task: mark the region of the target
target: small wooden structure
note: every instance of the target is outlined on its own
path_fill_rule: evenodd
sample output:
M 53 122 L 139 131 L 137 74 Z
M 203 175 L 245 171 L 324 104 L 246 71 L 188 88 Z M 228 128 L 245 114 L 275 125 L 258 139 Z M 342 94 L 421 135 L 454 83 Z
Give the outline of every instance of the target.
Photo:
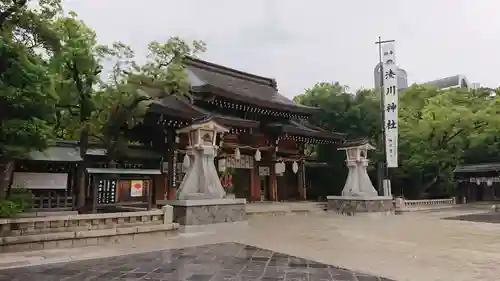
M 142 146 L 129 146 L 123 153 L 123 155 L 111 163 L 107 156 L 107 151 L 99 147 L 90 147 L 86 153 L 87 169 L 86 167 L 87 183 L 86 196 L 87 208 L 91 206 L 92 212 L 108 211 L 117 210 L 125 208 L 134 209 L 134 208 L 151 209 L 155 200 L 154 187 L 155 182 L 158 176 L 162 174 L 162 157 L 150 148 Z
M 91 145 L 87 150 L 83 160 L 81 156 L 78 142 L 72 141 L 61 141 L 43 151 L 31 151 L 27 156 L 17 160 L 11 187 L 27 188 L 34 194 L 34 203 L 31 211 L 62 211 L 77 210 L 76 197 L 78 193 L 78 182 L 77 169 L 86 162 L 85 177 L 85 184 L 84 195 L 86 207 L 79 210 L 85 212 L 95 212 L 112 208 L 137 207 L 151 209 L 155 199 L 154 186 L 162 172 L 162 157 L 151 149 L 143 146 L 131 146 L 125 151 L 125 155 L 116 161 L 111 169 L 109 159 L 106 158 L 106 150 L 95 145 Z
M 153 183 L 155 175 L 161 175 L 160 169 L 125 169 L 103 168 L 88 168 L 86 171 L 90 179 L 90 183 L 89 187 L 91 195 L 92 205 L 92 212 L 95 213 L 99 210 L 108 209 L 116 209 L 122 207 L 135 207 L 151 209 L 153 198 Z
M 33 151 L 21 159 L 16 160 L 16 164 L 13 176 L 11 188 L 25 188 L 30 190 L 34 196 L 33 206 L 31 211 L 67 211 L 73 209 L 75 200 L 74 193 L 76 186 L 76 171 L 82 160 L 77 147 L 70 143 L 62 142 L 50 147 L 43 151 Z
M 462 203 L 481 201 L 487 201 L 500 200 L 500 163 L 483 163 L 479 164 L 466 164 L 457 166 L 454 171 L 454 176 L 457 183 L 457 202 Z

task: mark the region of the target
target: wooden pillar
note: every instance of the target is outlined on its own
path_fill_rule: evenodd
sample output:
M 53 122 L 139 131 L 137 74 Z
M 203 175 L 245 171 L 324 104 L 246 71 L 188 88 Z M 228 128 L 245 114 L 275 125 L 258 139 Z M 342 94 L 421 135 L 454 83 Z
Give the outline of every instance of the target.
M 298 164 L 299 165 L 298 168 L 299 168 L 297 173 L 298 181 L 298 186 L 299 200 L 307 200 L 306 190 L 305 185 L 305 172 L 304 161 L 299 161 Z
M 271 196 L 270 200 L 273 201 L 277 201 L 279 200 L 277 192 L 277 179 L 275 167 L 276 167 L 276 150 L 273 146 L 271 153 L 270 170 L 270 184 L 269 184 L 271 191 Z M 278 145 L 276 140 L 275 144 L 276 148 Z
M 254 167 L 251 171 L 251 201 L 260 201 L 260 181 L 258 167 L 257 165 L 254 165 Z
M 171 190 L 173 186 L 174 178 L 174 167 L 175 163 L 173 163 L 174 157 L 174 152 L 176 147 L 175 142 L 175 135 L 176 133 L 174 129 L 170 128 L 167 130 L 166 142 L 167 147 L 165 159 L 167 163 L 167 172 L 165 178 L 164 185 L 163 190 L 164 188 L 164 198 L 171 200 L 176 199 L 171 197 Z
M 298 167 L 297 178 L 298 182 L 297 187 L 298 188 L 299 200 L 307 200 L 305 181 L 305 171 L 304 160 L 300 160 L 302 161 L 298 161 Z M 305 145 L 302 143 L 298 145 L 299 154 L 301 157 L 305 157 L 304 156 Z
M 173 178 L 173 164 L 174 166 L 173 159 L 174 158 L 173 153 L 174 149 L 172 145 L 167 153 L 167 170 L 166 177 L 164 182 L 164 186 L 165 194 L 164 196 L 166 199 L 173 200 L 173 198 L 171 198 L 170 193 L 174 179 Z

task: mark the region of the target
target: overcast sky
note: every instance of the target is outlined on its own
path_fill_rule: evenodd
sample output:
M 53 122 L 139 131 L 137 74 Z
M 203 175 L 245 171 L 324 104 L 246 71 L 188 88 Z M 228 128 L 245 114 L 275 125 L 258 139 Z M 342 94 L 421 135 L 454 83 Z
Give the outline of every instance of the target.
M 470 81 L 493 87 L 500 84 L 500 0 L 294 0 L 66 0 L 65 8 L 76 11 L 85 22 L 97 31 L 101 43 L 107 44 L 119 40 L 132 46 L 139 55 L 144 55 L 147 43 L 152 40 L 163 41 L 172 36 L 179 36 L 187 40 L 197 39 L 207 42 L 208 51 L 200 58 L 230 67 L 277 79 L 280 92 L 291 97 L 320 81 L 338 81 L 355 89 L 363 87 L 373 88 L 373 69 L 378 60 L 378 49 L 374 43 L 379 37 L 396 40 L 397 65 L 407 71 L 410 82 L 423 82 L 457 74 L 464 74 Z

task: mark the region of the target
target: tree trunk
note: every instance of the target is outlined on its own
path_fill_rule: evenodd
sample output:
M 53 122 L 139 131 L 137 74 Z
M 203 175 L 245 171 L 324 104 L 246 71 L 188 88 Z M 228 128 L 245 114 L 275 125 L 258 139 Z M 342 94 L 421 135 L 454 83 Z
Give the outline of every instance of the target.
M 426 182 L 420 190 L 419 198 L 420 197 L 422 197 L 422 195 L 426 194 L 428 191 L 430 189 L 436 184 L 440 176 L 436 175 L 430 181 Z
M 11 183 L 12 177 L 14 171 L 15 163 L 13 160 L 0 160 L 0 199 L 2 199 L 6 198 L 7 192 L 9 187 Z
M 80 155 L 83 160 L 78 166 L 77 173 L 77 185 L 78 189 L 77 196 L 77 204 L 75 208 L 80 209 L 84 207 L 86 202 L 86 182 L 85 171 L 87 167 L 86 150 L 87 152 L 88 142 L 89 126 L 88 122 L 83 121 L 84 123 L 80 138 Z
M 77 189 L 78 187 L 77 196 L 77 203 L 76 208 L 79 209 L 83 208 L 86 202 L 86 185 L 85 170 L 86 164 L 85 166 L 85 161 L 78 166 L 77 173 Z

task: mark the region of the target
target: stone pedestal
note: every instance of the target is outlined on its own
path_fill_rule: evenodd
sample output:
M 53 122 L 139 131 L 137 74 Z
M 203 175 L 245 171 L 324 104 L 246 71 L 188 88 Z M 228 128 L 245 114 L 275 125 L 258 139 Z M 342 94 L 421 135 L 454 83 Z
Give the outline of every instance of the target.
M 372 183 L 367 173 L 367 168 L 369 161 L 367 158 L 367 151 L 375 148 L 366 141 L 362 141 L 339 149 L 345 150 L 347 159 L 346 164 L 349 169 L 348 176 L 344 187 L 342 191 L 342 196 L 327 196 L 328 204 L 328 210 L 334 211 L 340 214 L 346 215 L 365 214 L 390 214 L 394 213 L 393 201 L 392 196 L 379 196 Z M 390 194 L 390 185 L 384 189 L 384 195 Z
M 204 225 L 222 223 L 246 221 L 246 213 L 245 209 L 246 199 L 205 199 L 199 200 L 167 200 L 163 203 L 174 207 L 173 213 L 174 221 L 185 226 Z
M 339 214 L 352 216 L 353 215 L 362 214 L 366 214 L 389 215 L 394 213 L 393 198 L 389 196 L 363 197 L 353 196 L 327 196 L 328 204 L 328 210 L 334 211 Z
M 189 144 L 188 148 L 192 161 L 186 174 L 176 194 L 176 200 L 167 200 L 157 203 L 174 206 L 173 215 L 174 221 L 185 227 L 192 226 L 201 226 L 214 225 L 222 223 L 232 223 L 246 220 L 245 199 L 240 199 L 228 198 L 222 186 L 214 164 L 214 158 L 217 153 L 218 146 L 216 145 L 217 135 L 229 131 L 209 118 L 195 123 L 183 129 L 178 130 L 177 133 L 187 133 L 189 137 Z M 184 161 L 188 162 L 188 158 Z

